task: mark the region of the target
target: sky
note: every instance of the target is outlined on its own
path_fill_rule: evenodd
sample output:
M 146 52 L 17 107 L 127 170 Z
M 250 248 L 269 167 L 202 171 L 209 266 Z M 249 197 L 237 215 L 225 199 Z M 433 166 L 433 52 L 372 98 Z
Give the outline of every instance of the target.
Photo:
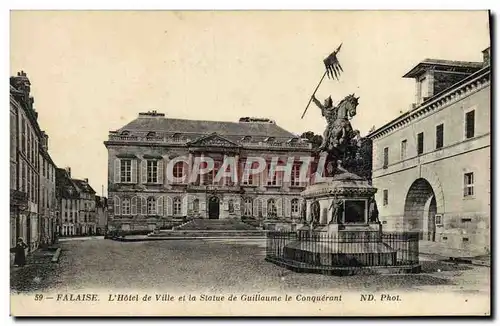
M 424 58 L 472 61 L 482 61 L 482 51 L 490 45 L 487 11 L 326 11 L 199 12 L 165 11 L 12 11 L 10 25 L 10 74 L 24 69 L 29 78 L 41 129 L 49 134 L 49 152 L 58 167 L 71 166 L 73 178 L 87 178 L 98 194 L 107 189 L 107 151 L 103 143 L 107 139 L 109 131 L 116 130 L 137 117 L 138 113 L 156 110 L 174 118 L 233 121 L 245 116 L 272 118 L 280 126 L 294 133 L 309 131 L 322 133 L 326 123 L 317 108 L 311 105 L 304 119 L 299 118 L 324 71 L 323 59 L 342 43 L 338 58 L 344 70 L 339 81 L 325 79 L 315 95 L 321 100 L 331 95 L 335 103 L 352 92 L 360 97 L 357 115 L 351 122 L 364 136 L 372 126 L 379 127 L 409 109 L 414 100 L 414 80 L 401 77 Z

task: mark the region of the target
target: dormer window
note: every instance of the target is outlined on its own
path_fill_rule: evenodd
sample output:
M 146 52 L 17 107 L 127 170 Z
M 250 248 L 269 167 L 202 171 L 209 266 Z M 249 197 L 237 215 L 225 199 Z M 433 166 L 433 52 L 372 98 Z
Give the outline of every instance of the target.
M 297 143 L 299 139 L 299 138 L 294 137 L 290 139 L 286 142 L 291 143 Z
M 250 142 L 252 137 L 250 136 L 245 136 L 240 140 L 243 142 Z
M 122 131 L 121 134 L 123 136 L 129 136 L 130 134 L 130 132 L 125 130 L 126 131 Z
M 156 132 L 148 132 L 146 137 L 149 138 L 157 137 L 156 136 Z
M 275 141 L 275 137 L 267 137 L 265 140 L 265 142 L 274 142 Z
M 174 141 L 177 141 L 181 139 L 181 134 L 177 133 L 174 133 L 172 137 Z

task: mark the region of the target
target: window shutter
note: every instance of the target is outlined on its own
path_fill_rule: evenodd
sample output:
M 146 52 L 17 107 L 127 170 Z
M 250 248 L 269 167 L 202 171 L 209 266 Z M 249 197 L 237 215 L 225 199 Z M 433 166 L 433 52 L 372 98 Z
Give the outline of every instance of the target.
M 254 199 L 253 202 L 253 215 L 254 217 L 258 217 L 258 207 L 259 199 Z
M 163 207 L 164 203 L 163 205 L 164 198 L 163 196 L 159 196 L 158 198 L 157 196 L 157 213 L 159 216 L 163 216 Z
M 147 215 L 147 203 L 146 198 L 142 197 L 139 197 L 138 200 L 139 200 L 138 205 L 140 204 L 140 215 Z M 138 209 L 139 211 L 139 206 Z
M 167 196 L 166 199 L 165 204 L 166 202 L 166 216 L 172 216 L 173 214 L 173 201 L 171 197 Z
M 262 205 L 263 217 L 267 217 L 267 200 L 265 199 L 261 199 L 262 201 Z
M 277 216 L 278 217 L 283 217 L 283 211 L 282 206 L 283 202 L 281 198 L 278 198 L 276 202 Z
M 142 160 L 140 164 L 141 164 L 141 182 L 143 183 L 147 183 L 147 162 L 146 160 Z
M 117 215 L 121 215 L 120 206 L 120 198 L 116 196 L 114 196 L 114 213 L 115 217 Z
M 284 200 L 284 217 L 291 217 L 291 203 L 290 199 L 286 198 Z
M 164 183 L 163 176 L 163 171 L 164 167 L 163 160 L 159 160 L 157 163 L 157 182 L 158 184 L 162 184 Z
M 120 181 L 120 159 L 116 158 L 115 157 L 114 166 L 114 181 L 115 183 L 119 183 Z
M 131 182 L 133 183 L 137 183 L 137 160 L 133 159 L 131 161 Z
M 131 203 L 131 215 L 135 215 L 139 214 L 137 212 L 137 199 L 138 199 L 135 195 L 133 198 L 132 196 Z
M 182 198 L 182 215 L 185 216 L 187 215 L 187 207 L 188 197 L 187 195 Z
M 206 210 L 206 204 L 204 200 L 201 200 L 199 203 L 199 211 L 201 212 L 205 212 Z
M 164 185 L 169 184 L 169 175 L 167 170 L 168 168 L 168 163 L 169 161 L 168 156 L 163 159 L 165 160 L 162 160 L 163 170 L 162 168 L 162 173 L 164 176 L 164 178 L 163 183 L 166 184 Z M 173 175 L 173 171 L 170 171 L 170 177 Z
M 188 210 L 193 210 L 194 206 L 193 208 L 194 204 L 193 206 L 194 197 L 192 196 L 187 195 L 189 196 L 188 199 Z

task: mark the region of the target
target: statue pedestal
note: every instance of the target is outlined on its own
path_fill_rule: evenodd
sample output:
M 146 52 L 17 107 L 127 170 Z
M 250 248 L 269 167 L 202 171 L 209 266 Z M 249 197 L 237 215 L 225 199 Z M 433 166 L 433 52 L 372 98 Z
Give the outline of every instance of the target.
M 276 242 L 279 246 L 283 243 L 282 249 L 277 250 L 278 255 L 270 260 L 287 267 L 299 271 L 313 271 L 338 275 L 348 275 L 360 270 L 374 270 L 389 269 L 393 273 L 395 269 L 399 269 L 398 273 L 411 272 L 418 272 L 420 268 L 418 264 L 418 240 L 416 244 L 417 264 L 402 267 L 398 259 L 398 250 L 404 241 L 396 242 L 392 239 L 385 239 L 382 232 L 382 226 L 374 212 L 376 211 L 373 196 L 376 192 L 376 188 L 371 187 L 368 182 L 353 174 L 346 172 L 334 176 L 321 183 L 310 185 L 302 194 L 306 202 L 307 208 L 306 220 L 304 224 L 298 227 L 295 234 L 290 234 Z

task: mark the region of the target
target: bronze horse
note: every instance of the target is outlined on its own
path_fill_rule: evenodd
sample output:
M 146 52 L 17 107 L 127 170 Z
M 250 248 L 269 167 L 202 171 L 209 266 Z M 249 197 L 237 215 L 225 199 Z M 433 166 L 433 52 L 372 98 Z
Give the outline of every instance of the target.
M 350 144 L 351 140 L 356 136 L 349 120 L 356 115 L 356 108 L 358 104 L 359 97 L 355 97 L 354 93 L 347 96 L 335 107 L 333 105 L 330 97 L 326 100 L 324 105 L 322 104 L 313 96 L 313 100 L 317 106 L 321 109 L 323 115 L 327 121 L 327 126 L 323 135 L 323 142 L 319 148 L 321 150 L 329 153 L 336 152 L 345 152 L 346 146 Z

